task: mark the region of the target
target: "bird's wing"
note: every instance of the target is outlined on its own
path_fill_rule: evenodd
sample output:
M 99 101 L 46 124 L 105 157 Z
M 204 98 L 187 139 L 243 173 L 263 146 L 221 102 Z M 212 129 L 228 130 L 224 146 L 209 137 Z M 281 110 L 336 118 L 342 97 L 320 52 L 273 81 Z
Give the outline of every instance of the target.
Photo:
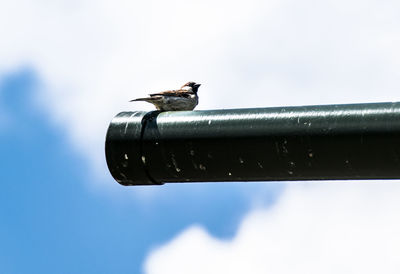
M 178 90 L 170 90 L 158 93 L 156 93 L 150 94 L 151 97 L 163 95 L 167 96 L 184 97 L 189 97 L 191 93 L 189 92 L 185 89 L 180 89 Z

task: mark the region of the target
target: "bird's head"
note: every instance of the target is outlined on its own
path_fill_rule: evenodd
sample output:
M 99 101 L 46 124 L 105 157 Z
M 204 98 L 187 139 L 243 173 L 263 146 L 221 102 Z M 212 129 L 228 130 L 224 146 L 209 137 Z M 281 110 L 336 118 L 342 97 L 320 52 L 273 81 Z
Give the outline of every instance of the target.
M 200 84 L 198 84 L 194 82 L 188 82 L 182 86 L 182 88 L 187 87 L 192 88 L 193 92 L 196 93 L 198 92 L 198 88 L 202 85 Z

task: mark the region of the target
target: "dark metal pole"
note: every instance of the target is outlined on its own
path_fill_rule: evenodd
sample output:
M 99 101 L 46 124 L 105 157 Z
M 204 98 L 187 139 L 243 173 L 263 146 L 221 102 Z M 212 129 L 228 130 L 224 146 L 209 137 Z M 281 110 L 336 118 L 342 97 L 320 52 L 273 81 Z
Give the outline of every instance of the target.
M 336 105 L 220 110 L 181 112 L 121 112 L 111 121 L 106 138 L 106 158 L 111 174 L 122 185 L 147 185 L 180 182 L 254 181 L 364 179 L 389 179 L 400 178 L 400 103 L 375 103 L 370 104 Z

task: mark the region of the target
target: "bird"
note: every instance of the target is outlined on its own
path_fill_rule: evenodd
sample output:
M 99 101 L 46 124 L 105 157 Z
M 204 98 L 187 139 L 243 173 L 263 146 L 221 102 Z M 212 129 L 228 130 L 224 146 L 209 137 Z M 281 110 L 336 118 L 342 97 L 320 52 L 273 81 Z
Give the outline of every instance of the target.
M 197 105 L 199 100 L 198 97 L 198 90 L 201 85 L 195 82 L 186 82 L 180 89 L 174 90 L 169 90 L 157 93 L 149 94 L 149 97 L 141 98 L 130 100 L 130 102 L 137 101 L 144 101 L 153 104 L 157 110 L 162 111 L 190 111 L 194 109 Z

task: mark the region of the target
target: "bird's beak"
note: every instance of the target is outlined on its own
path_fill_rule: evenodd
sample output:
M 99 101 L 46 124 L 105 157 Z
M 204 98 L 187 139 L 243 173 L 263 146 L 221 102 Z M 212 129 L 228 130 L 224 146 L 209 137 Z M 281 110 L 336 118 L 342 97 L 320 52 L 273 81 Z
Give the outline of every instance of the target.
M 198 88 L 199 86 L 200 88 L 201 84 L 195 84 L 194 86 Z

